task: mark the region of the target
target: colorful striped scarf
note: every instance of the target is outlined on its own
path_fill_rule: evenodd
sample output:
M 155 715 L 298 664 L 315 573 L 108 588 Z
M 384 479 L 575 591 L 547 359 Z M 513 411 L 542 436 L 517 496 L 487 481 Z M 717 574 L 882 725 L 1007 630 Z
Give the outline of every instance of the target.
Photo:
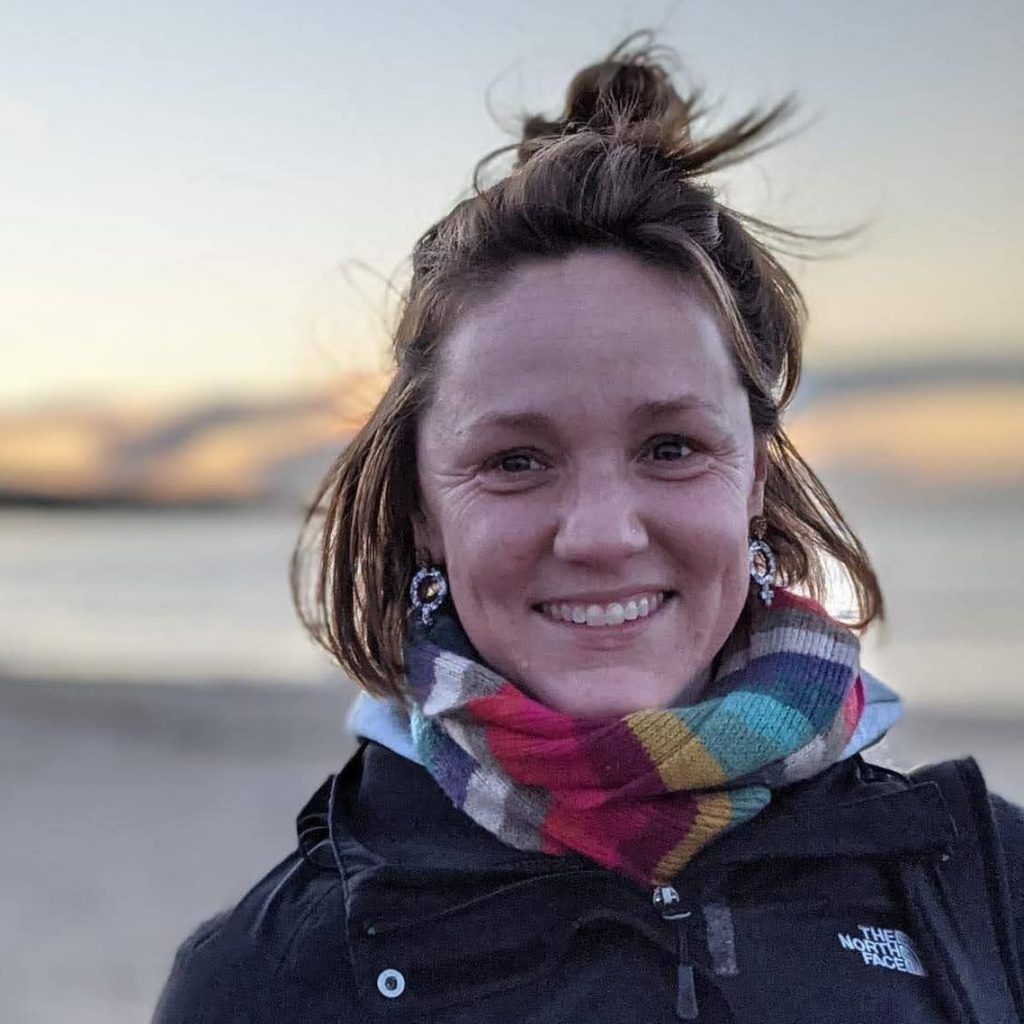
M 665 885 L 704 847 L 726 831 L 750 820 L 770 803 L 772 789 L 812 776 L 838 761 L 863 712 L 858 638 L 812 601 L 778 589 L 770 609 L 754 603 L 716 659 L 712 680 L 698 704 L 638 711 L 619 718 L 579 718 L 547 708 L 482 663 L 453 615 L 441 615 L 431 628 L 415 624 L 406 647 L 406 667 L 413 703 L 410 714 L 413 743 L 424 765 L 455 805 L 500 839 L 517 849 L 564 855 L 573 851 L 644 884 Z

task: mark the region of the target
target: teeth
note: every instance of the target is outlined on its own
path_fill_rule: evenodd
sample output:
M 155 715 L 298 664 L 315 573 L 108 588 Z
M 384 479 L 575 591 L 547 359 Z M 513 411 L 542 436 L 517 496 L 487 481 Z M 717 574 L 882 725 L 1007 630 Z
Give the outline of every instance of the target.
M 566 603 L 545 604 L 540 607 L 544 614 L 556 620 L 591 627 L 620 625 L 624 622 L 647 617 L 660 607 L 664 600 L 664 593 L 655 593 L 640 595 L 625 602 L 613 602 L 605 606 L 595 604 L 585 605 L 574 605 Z

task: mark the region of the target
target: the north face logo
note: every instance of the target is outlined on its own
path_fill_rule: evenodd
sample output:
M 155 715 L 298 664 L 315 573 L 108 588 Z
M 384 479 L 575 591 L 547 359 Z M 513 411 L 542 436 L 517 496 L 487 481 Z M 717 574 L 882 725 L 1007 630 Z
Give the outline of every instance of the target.
M 839 942 L 842 948 L 857 951 L 862 957 L 865 964 L 920 976 L 927 976 L 909 935 L 899 930 L 878 928 L 860 925 L 858 929 L 861 934 L 857 935 L 838 933 Z

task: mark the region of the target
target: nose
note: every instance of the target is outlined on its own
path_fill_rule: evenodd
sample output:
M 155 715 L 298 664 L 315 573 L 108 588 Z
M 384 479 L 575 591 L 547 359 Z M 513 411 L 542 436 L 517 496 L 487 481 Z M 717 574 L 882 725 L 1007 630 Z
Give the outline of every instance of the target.
M 636 482 L 625 473 L 605 471 L 577 477 L 566 490 L 561 505 L 558 526 L 554 541 L 554 552 L 557 557 L 566 561 L 596 564 L 613 564 L 644 550 L 649 543 Z

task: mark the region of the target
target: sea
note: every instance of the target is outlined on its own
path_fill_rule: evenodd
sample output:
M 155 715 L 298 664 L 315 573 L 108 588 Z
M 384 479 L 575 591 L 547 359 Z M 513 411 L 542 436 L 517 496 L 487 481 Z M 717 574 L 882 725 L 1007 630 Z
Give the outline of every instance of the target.
M 256 507 L 241 511 L 0 509 L 0 677 L 136 683 L 158 681 L 193 687 L 219 683 L 278 686 L 331 685 L 344 680 L 334 660 L 306 634 L 292 605 L 288 581 L 289 559 L 301 525 L 301 510 Z M 842 506 L 875 562 L 887 599 L 888 619 L 865 635 L 861 663 L 912 704 L 969 707 L 976 711 L 1024 712 L 1024 512 L 1019 492 L 908 493 L 895 487 L 850 487 Z M 841 593 L 832 606 L 841 612 Z

